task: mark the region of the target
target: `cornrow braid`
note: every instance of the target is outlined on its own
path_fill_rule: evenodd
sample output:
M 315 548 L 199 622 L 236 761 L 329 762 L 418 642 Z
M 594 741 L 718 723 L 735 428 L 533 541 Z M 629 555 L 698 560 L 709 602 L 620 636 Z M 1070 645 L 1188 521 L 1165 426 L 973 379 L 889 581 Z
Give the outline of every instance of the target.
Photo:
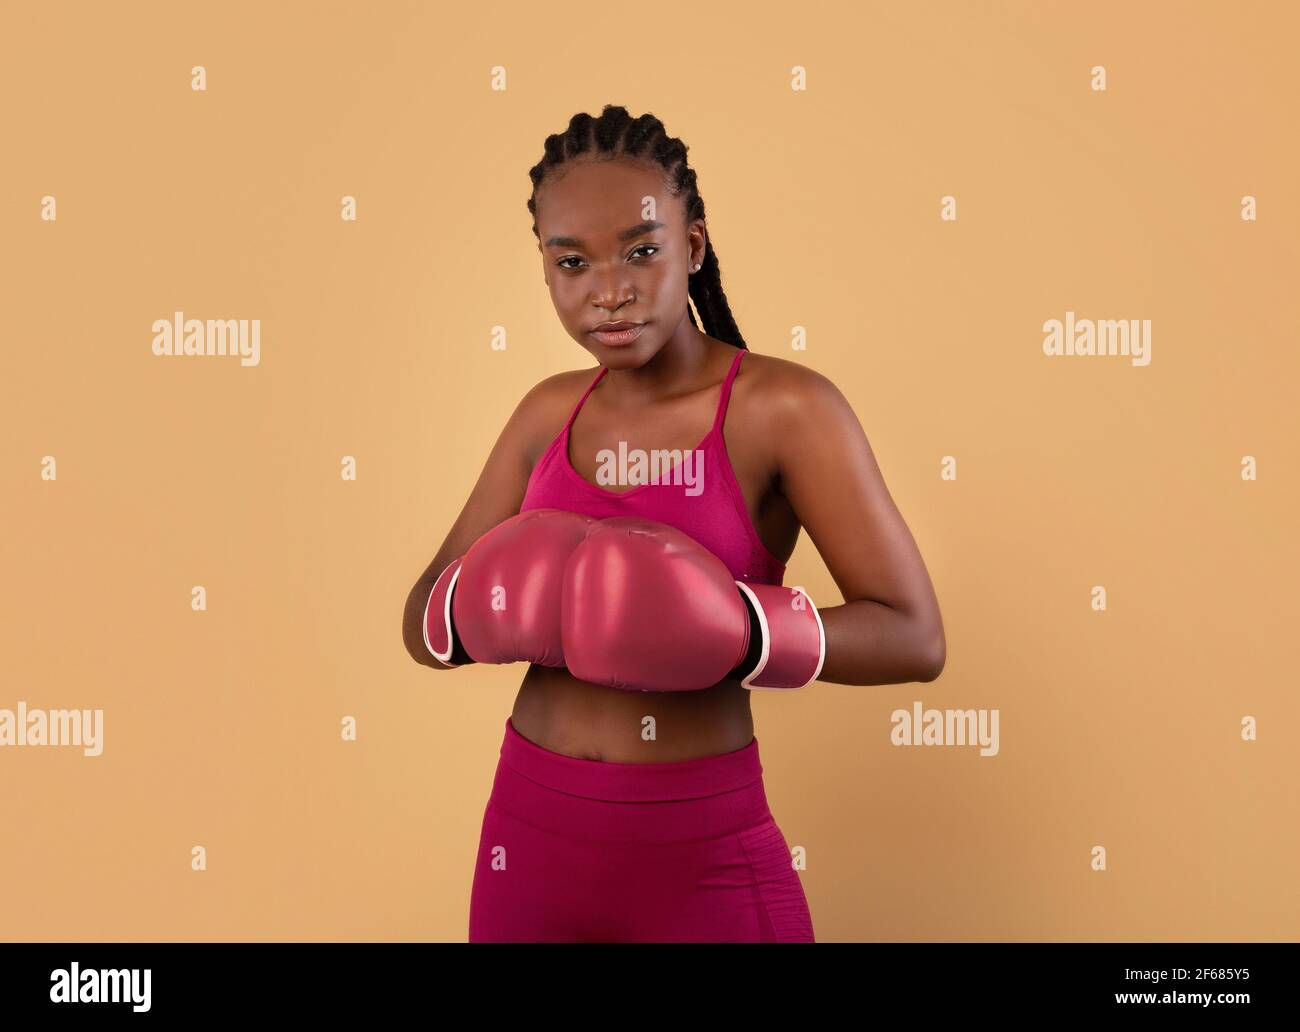
M 687 163 L 687 147 L 680 139 L 668 136 L 663 123 L 650 113 L 633 119 L 625 107 L 607 104 L 598 119 L 584 112 L 573 116 L 566 131 L 546 137 L 543 158 L 528 171 L 534 189 L 526 204 L 533 220 L 531 229 L 538 238 L 536 197 L 539 189 L 548 176 L 571 159 L 587 153 L 631 157 L 652 161 L 663 170 L 673 196 L 683 198 L 686 222 L 705 218 L 705 205 L 698 191 L 696 173 Z M 706 234 L 706 247 L 700 270 L 688 278 L 688 292 L 703 324 L 703 331 L 710 336 L 747 351 L 747 346 L 736 324 L 721 284 L 720 267 L 710 234 Z M 689 304 L 688 313 L 693 326 L 700 327 Z

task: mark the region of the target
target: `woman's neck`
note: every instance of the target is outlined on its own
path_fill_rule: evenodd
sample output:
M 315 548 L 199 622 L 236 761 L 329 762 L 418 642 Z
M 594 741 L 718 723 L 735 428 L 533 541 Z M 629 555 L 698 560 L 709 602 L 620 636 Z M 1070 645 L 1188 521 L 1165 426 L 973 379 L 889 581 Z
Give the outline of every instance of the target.
M 707 370 L 714 364 L 721 349 L 731 349 L 709 337 L 685 319 L 682 326 L 650 360 L 640 367 L 629 369 L 610 369 L 603 379 L 609 390 L 608 399 L 620 406 L 633 406 L 649 403 L 689 391 L 710 378 Z

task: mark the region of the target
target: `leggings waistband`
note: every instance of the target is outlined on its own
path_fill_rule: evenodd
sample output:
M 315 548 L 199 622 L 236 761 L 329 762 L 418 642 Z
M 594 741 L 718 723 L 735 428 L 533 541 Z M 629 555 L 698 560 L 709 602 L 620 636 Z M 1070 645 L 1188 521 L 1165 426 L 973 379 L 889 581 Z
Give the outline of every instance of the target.
M 771 818 L 764 788 L 756 738 L 746 747 L 730 753 L 678 762 L 635 764 L 588 760 L 552 752 L 522 737 L 508 718 L 489 808 L 565 839 L 626 843 L 683 842 L 710 839 L 760 825 Z

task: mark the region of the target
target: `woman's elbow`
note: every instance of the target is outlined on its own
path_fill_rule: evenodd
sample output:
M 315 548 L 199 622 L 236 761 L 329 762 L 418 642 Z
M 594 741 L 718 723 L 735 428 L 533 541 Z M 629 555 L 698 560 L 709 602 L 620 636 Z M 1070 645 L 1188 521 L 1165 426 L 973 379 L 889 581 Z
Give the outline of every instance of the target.
M 921 666 L 921 675 L 916 680 L 927 683 L 935 681 L 941 674 L 946 663 L 946 642 L 941 634 L 935 644 L 924 654 Z
M 421 586 L 417 584 L 410 593 L 403 611 L 402 628 L 402 637 L 404 646 L 412 660 L 418 664 L 440 669 L 425 640 L 422 595 L 427 598 L 428 590 L 427 586 L 421 594 Z
M 402 636 L 404 647 L 412 660 L 427 666 L 432 657 L 423 639 L 423 633 L 417 635 L 410 620 L 404 618 L 402 626 Z
M 404 622 L 402 632 L 404 646 L 408 654 L 413 661 L 422 665 L 432 665 L 432 657 L 422 639 L 416 641 L 411 632 L 408 625 Z

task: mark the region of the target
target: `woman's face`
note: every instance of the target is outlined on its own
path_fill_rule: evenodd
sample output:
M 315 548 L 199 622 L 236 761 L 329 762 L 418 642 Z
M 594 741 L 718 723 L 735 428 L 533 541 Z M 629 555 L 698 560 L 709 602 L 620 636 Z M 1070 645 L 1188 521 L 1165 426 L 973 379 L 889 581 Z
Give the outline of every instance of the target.
M 656 168 L 628 159 L 600 160 L 580 158 L 571 161 L 557 180 L 547 183 L 536 196 L 537 223 L 544 276 L 557 312 L 567 332 L 602 365 L 613 369 L 636 368 L 650 360 L 687 319 L 688 275 L 691 266 L 703 260 L 705 236 L 703 219 L 685 226 L 682 202 L 670 194 Z M 593 331 L 606 322 L 642 324 L 638 335 L 629 340 L 596 336 Z

